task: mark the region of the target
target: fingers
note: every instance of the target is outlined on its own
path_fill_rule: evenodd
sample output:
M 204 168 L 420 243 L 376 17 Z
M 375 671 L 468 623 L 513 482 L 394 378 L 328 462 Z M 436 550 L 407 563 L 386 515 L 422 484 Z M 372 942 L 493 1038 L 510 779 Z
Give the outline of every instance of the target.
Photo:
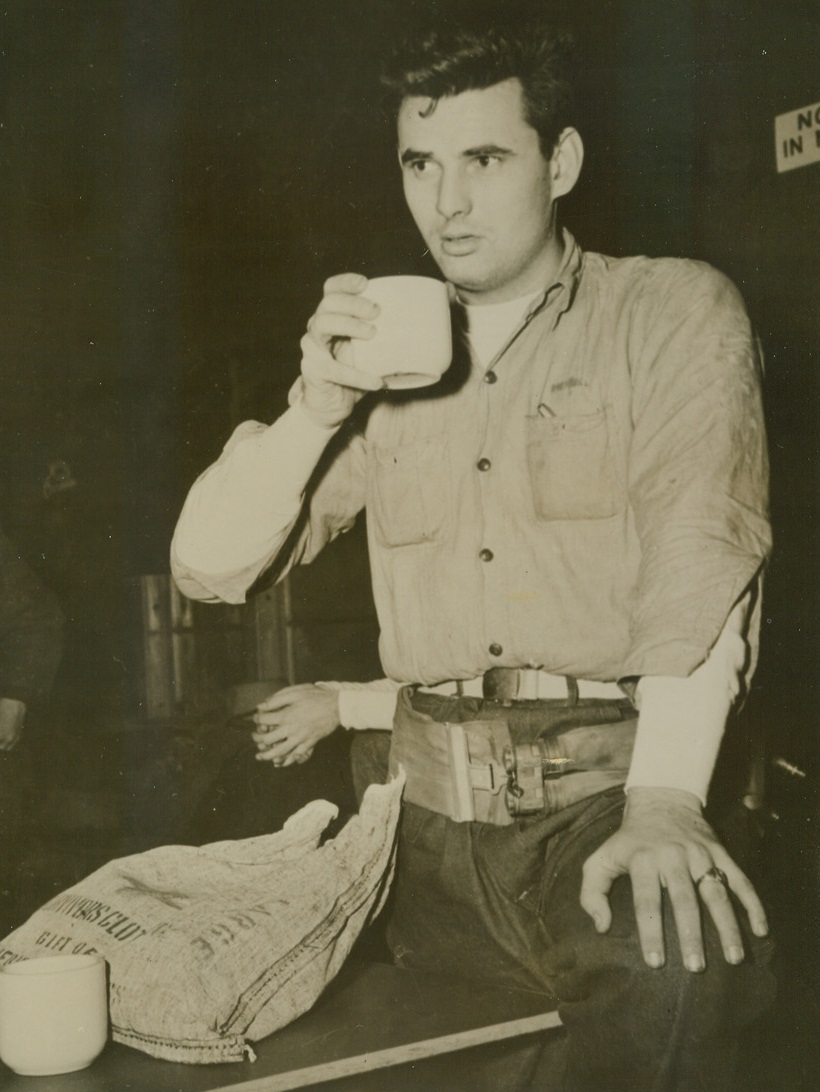
M 742 962 L 744 954 L 742 934 L 730 892 L 734 894 L 747 912 L 753 933 L 762 938 L 769 932 L 765 912 L 751 882 L 732 860 L 702 816 L 687 803 L 682 805 L 676 793 L 665 797 L 661 790 L 636 792 L 629 798 L 620 829 L 606 840 L 584 865 L 580 904 L 593 918 L 599 933 L 607 930 L 612 922 L 608 896 L 615 878 L 628 873 L 631 881 L 635 916 L 643 958 L 650 967 L 661 967 L 666 957 L 663 922 L 666 899 L 672 912 L 683 964 L 691 973 L 704 970 L 706 963 L 702 928 L 704 908 L 714 924 L 725 959 L 732 965 Z
M 381 390 L 385 387 L 382 377 L 355 368 L 355 343 L 373 338 L 376 331 L 373 322 L 380 312 L 378 304 L 361 294 L 367 285 L 367 279 L 359 274 L 341 274 L 327 280 L 323 298 L 307 326 L 307 332 L 301 340 L 302 408 L 318 423 L 327 427 L 338 427 L 350 414 L 359 400 L 368 392 Z
M 283 767 L 294 765 L 303 765 L 309 760 L 313 753 L 313 747 L 306 750 L 297 750 L 279 764 Z
M 732 964 L 738 964 L 742 962 L 744 955 L 742 936 L 729 895 L 727 888 L 720 879 L 708 874 L 697 885 L 697 892 L 703 904 L 707 909 L 717 929 L 725 959 Z
M 717 929 L 725 959 L 732 964 L 739 964 L 744 959 L 744 947 L 741 931 L 729 891 L 733 892 L 746 910 L 753 933 L 761 938 L 768 934 L 768 926 L 765 911 L 750 880 L 721 847 L 716 845 L 712 859 L 706 863 L 702 860 L 692 870 L 697 892 L 701 901 L 708 911 Z
M 296 751 L 284 756 L 275 756 L 269 753 L 261 752 L 255 756 L 258 761 L 267 761 L 275 767 L 282 768 L 294 765 L 300 765 L 305 763 L 311 756 L 313 752 L 312 749 L 306 752 L 300 751 Z
M 263 739 L 254 737 L 254 741 L 257 748 L 256 760 L 261 761 L 266 761 L 278 764 L 291 753 L 293 752 L 297 745 L 294 741 L 286 740 L 281 740 L 275 743 L 270 743 Z
M 303 379 L 309 384 L 322 386 L 329 383 L 359 391 L 379 390 L 383 388 L 383 381 L 381 377 L 359 370 L 343 357 L 347 355 L 340 351 L 345 347 L 350 348 L 349 335 L 335 335 L 329 339 L 328 345 L 322 345 L 311 333 L 307 333 L 301 340 Z M 330 343 L 333 339 L 338 342 L 330 352 Z
M 279 710 L 292 703 L 299 695 L 314 690 L 313 684 L 296 684 L 296 685 L 285 687 L 273 693 L 259 703 L 256 707 L 257 712 L 273 711 Z
M 256 727 L 251 736 L 258 750 L 257 758 L 280 766 L 308 759 L 318 741 L 335 731 L 339 724 L 338 692 L 311 684 L 298 684 L 271 695 L 259 705 L 253 717 Z
M 769 928 L 766 913 L 752 883 L 745 874 L 728 855 L 724 853 L 721 865 L 728 878 L 730 887 L 741 903 L 748 914 L 751 928 L 754 934 L 759 937 L 764 937 L 768 935 Z
M 256 760 L 270 762 L 277 767 L 305 761 L 313 754 L 314 746 L 307 732 L 301 727 L 286 724 L 269 726 L 263 724 L 258 730 L 252 733 L 252 738 L 257 748 Z
M 657 870 L 649 860 L 640 858 L 635 861 L 631 869 L 634 908 L 642 954 L 645 962 L 655 970 L 665 964 L 665 951 L 662 909 L 662 889 Z
M 300 742 L 301 736 L 296 726 L 289 724 L 281 711 L 270 711 L 264 714 L 257 711 L 253 719 L 257 726 L 255 730 L 251 733 L 251 737 L 260 753 L 257 757 L 261 757 L 267 760 L 282 757 L 289 752 Z
M 744 954 L 741 934 L 727 889 L 719 880 L 708 876 L 699 886 L 695 882 L 695 874 L 706 875 L 713 865 L 704 852 L 696 854 L 699 863 L 692 868 L 685 855 L 677 850 L 668 850 L 657 862 L 651 855 L 637 855 L 630 866 L 635 914 L 643 956 L 649 967 L 660 967 L 665 961 L 662 907 L 662 888 L 666 889 L 675 924 L 682 961 L 687 970 L 694 973 L 703 971 L 706 965 L 701 916 L 701 901 L 708 910 L 716 926 L 725 958 L 732 964 L 741 963 Z
M 267 762 L 275 766 L 281 766 L 287 756 L 282 756 L 271 750 L 264 750 L 260 749 L 254 757 L 256 761 L 263 762 Z
M 324 283 L 323 288 L 324 295 L 331 295 L 336 293 L 355 294 L 362 292 L 367 284 L 367 278 L 362 274 L 346 272 L 329 277 Z
M 289 738 L 281 733 L 254 734 L 253 738 L 257 748 L 256 760 L 272 762 L 277 765 L 281 765 L 285 759 L 294 754 L 299 748 L 301 741 Z
M 308 334 L 323 348 L 330 348 L 335 340 L 342 338 L 353 338 L 368 339 L 375 335 L 375 326 L 365 320 L 370 316 L 374 317 L 377 312 L 371 312 L 370 308 L 377 308 L 377 305 L 358 297 L 331 297 L 324 300 L 317 311 L 307 323 Z M 348 310 L 343 307 L 345 299 L 356 305 L 356 313 L 351 313 L 352 307 Z M 335 310 L 330 309 L 334 300 L 339 307 Z
M 686 859 L 681 853 L 664 862 L 663 881 L 668 893 L 674 918 L 682 960 L 687 970 L 696 973 L 705 970 L 705 957 L 701 926 L 700 908 L 697 895 Z
M 637 922 L 644 959 L 651 966 L 660 966 L 656 954 L 664 955 L 660 885 L 666 888 L 674 919 L 682 961 L 689 972 L 697 973 L 705 970 L 706 960 L 702 929 L 701 905 L 708 912 L 716 928 L 724 957 L 732 965 L 740 965 L 745 955 L 742 934 L 729 891 L 734 891 L 748 912 L 753 931 L 760 936 L 765 936 L 768 929 L 765 912 L 750 881 L 719 846 L 714 846 L 711 858 L 702 846 L 690 853 L 689 861 L 679 853 L 666 853 L 659 869 L 637 857 L 630 869 Z
M 375 327 L 371 324 L 381 311 L 379 305 L 360 294 L 366 288 L 367 278 L 357 274 L 342 274 L 325 281 L 323 297 L 315 313 L 308 323 L 308 335 L 323 349 L 332 350 L 337 339 L 370 338 L 375 334 Z
M 281 712 L 255 713 L 253 720 L 257 726 L 252 733 L 253 740 L 258 744 L 269 746 L 284 743 L 288 738 L 292 741 L 299 741 L 304 735 L 299 724 L 289 719 L 286 710 Z
M 314 747 L 306 744 L 302 741 L 295 742 L 289 738 L 267 747 L 261 740 L 257 742 L 258 752 L 255 760 L 268 762 L 277 767 L 284 767 L 296 764 L 303 764 L 313 755 Z
M 705 969 L 705 953 L 702 933 L 700 900 L 706 906 L 716 925 L 725 957 L 731 964 L 743 960 L 742 939 L 728 892 L 719 881 L 707 879 L 696 889 L 693 875 L 704 875 L 713 863 L 702 848 L 693 855 L 698 861 L 692 867 L 681 847 L 668 847 L 662 852 L 638 851 L 623 861 L 617 853 L 617 842 L 604 845 L 585 862 L 580 899 L 582 908 L 593 918 L 597 931 L 603 933 L 610 929 L 612 917 L 608 895 L 616 876 L 627 873 L 631 879 L 634 910 L 642 956 L 647 965 L 654 969 L 662 967 L 666 961 L 663 915 L 663 889 L 666 889 L 675 924 L 682 961 L 689 971 L 696 973 Z M 742 888 L 745 877 L 727 857 L 727 863 Z M 755 894 L 749 905 L 759 904 Z
M 287 690 L 282 690 L 271 695 L 262 701 L 257 705 L 254 720 L 259 723 L 257 719 L 258 714 L 266 712 L 276 712 L 280 711 L 289 705 L 292 699 Z
M 603 851 L 600 849 L 584 862 L 580 902 L 583 909 L 592 917 L 597 931 L 601 933 L 606 932 L 610 927 L 612 918 L 608 895 L 617 872 L 612 870 Z
M 309 759 L 312 754 L 312 750 L 309 752 L 294 752 L 283 757 L 261 752 L 255 756 L 257 761 L 266 761 L 276 768 L 282 768 L 297 764 L 299 765 L 303 764 Z

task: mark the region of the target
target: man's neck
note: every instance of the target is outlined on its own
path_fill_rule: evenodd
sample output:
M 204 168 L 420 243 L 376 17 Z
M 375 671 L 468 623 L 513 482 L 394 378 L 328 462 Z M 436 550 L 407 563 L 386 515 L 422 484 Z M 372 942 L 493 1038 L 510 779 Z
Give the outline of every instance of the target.
M 516 278 L 502 285 L 487 289 L 470 289 L 455 284 L 457 298 L 466 305 L 472 307 L 506 303 L 529 297 L 547 289 L 554 280 L 562 267 L 565 256 L 565 245 L 562 231 L 554 229 L 549 242 L 537 260 Z

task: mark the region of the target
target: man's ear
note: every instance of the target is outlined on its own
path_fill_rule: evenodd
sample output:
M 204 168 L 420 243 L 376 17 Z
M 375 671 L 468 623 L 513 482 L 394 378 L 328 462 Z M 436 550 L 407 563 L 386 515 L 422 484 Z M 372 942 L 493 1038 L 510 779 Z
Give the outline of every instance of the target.
M 561 133 L 557 141 L 550 161 L 550 165 L 553 199 L 566 195 L 572 190 L 577 181 L 581 171 L 584 155 L 584 149 L 581 137 L 576 129 L 567 126 Z

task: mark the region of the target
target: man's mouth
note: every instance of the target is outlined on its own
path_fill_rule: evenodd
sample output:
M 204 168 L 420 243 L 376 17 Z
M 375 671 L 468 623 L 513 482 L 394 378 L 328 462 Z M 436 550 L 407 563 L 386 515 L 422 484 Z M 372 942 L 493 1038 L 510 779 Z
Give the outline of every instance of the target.
M 442 248 L 445 254 L 452 256 L 462 256 L 472 253 L 478 245 L 479 241 L 479 236 L 468 233 L 461 232 L 457 233 L 445 233 L 440 236 Z

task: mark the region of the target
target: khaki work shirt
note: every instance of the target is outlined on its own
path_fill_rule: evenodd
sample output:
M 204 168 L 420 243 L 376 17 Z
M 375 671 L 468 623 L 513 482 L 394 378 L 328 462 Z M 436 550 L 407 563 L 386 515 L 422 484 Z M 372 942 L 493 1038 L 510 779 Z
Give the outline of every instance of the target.
M 486 371 L 470 358 L 467 337 L 457 335 L 453 365 L 440 383 L 426 390 L 386 394 L 371 402 L 365 419 L 342 430 L 331 443 L 309 489 L 304 524 L 287 563 L 309 561 L 366 506 L 370 557 L 385 673 L 399 681 L 427 683 L 474 676 L 493 666 L 538 665 L 551 672 L 603 680 L 654 674 L 687 675 L 706 657 L 733 605 L 759 572 L 771 546 L 767 507 L 767 462 L 757 354 L 745 308 L 733 284 L 710 266 L 682 259 L 614 258 L 581 251 L 567 233 L 563 268 Z

